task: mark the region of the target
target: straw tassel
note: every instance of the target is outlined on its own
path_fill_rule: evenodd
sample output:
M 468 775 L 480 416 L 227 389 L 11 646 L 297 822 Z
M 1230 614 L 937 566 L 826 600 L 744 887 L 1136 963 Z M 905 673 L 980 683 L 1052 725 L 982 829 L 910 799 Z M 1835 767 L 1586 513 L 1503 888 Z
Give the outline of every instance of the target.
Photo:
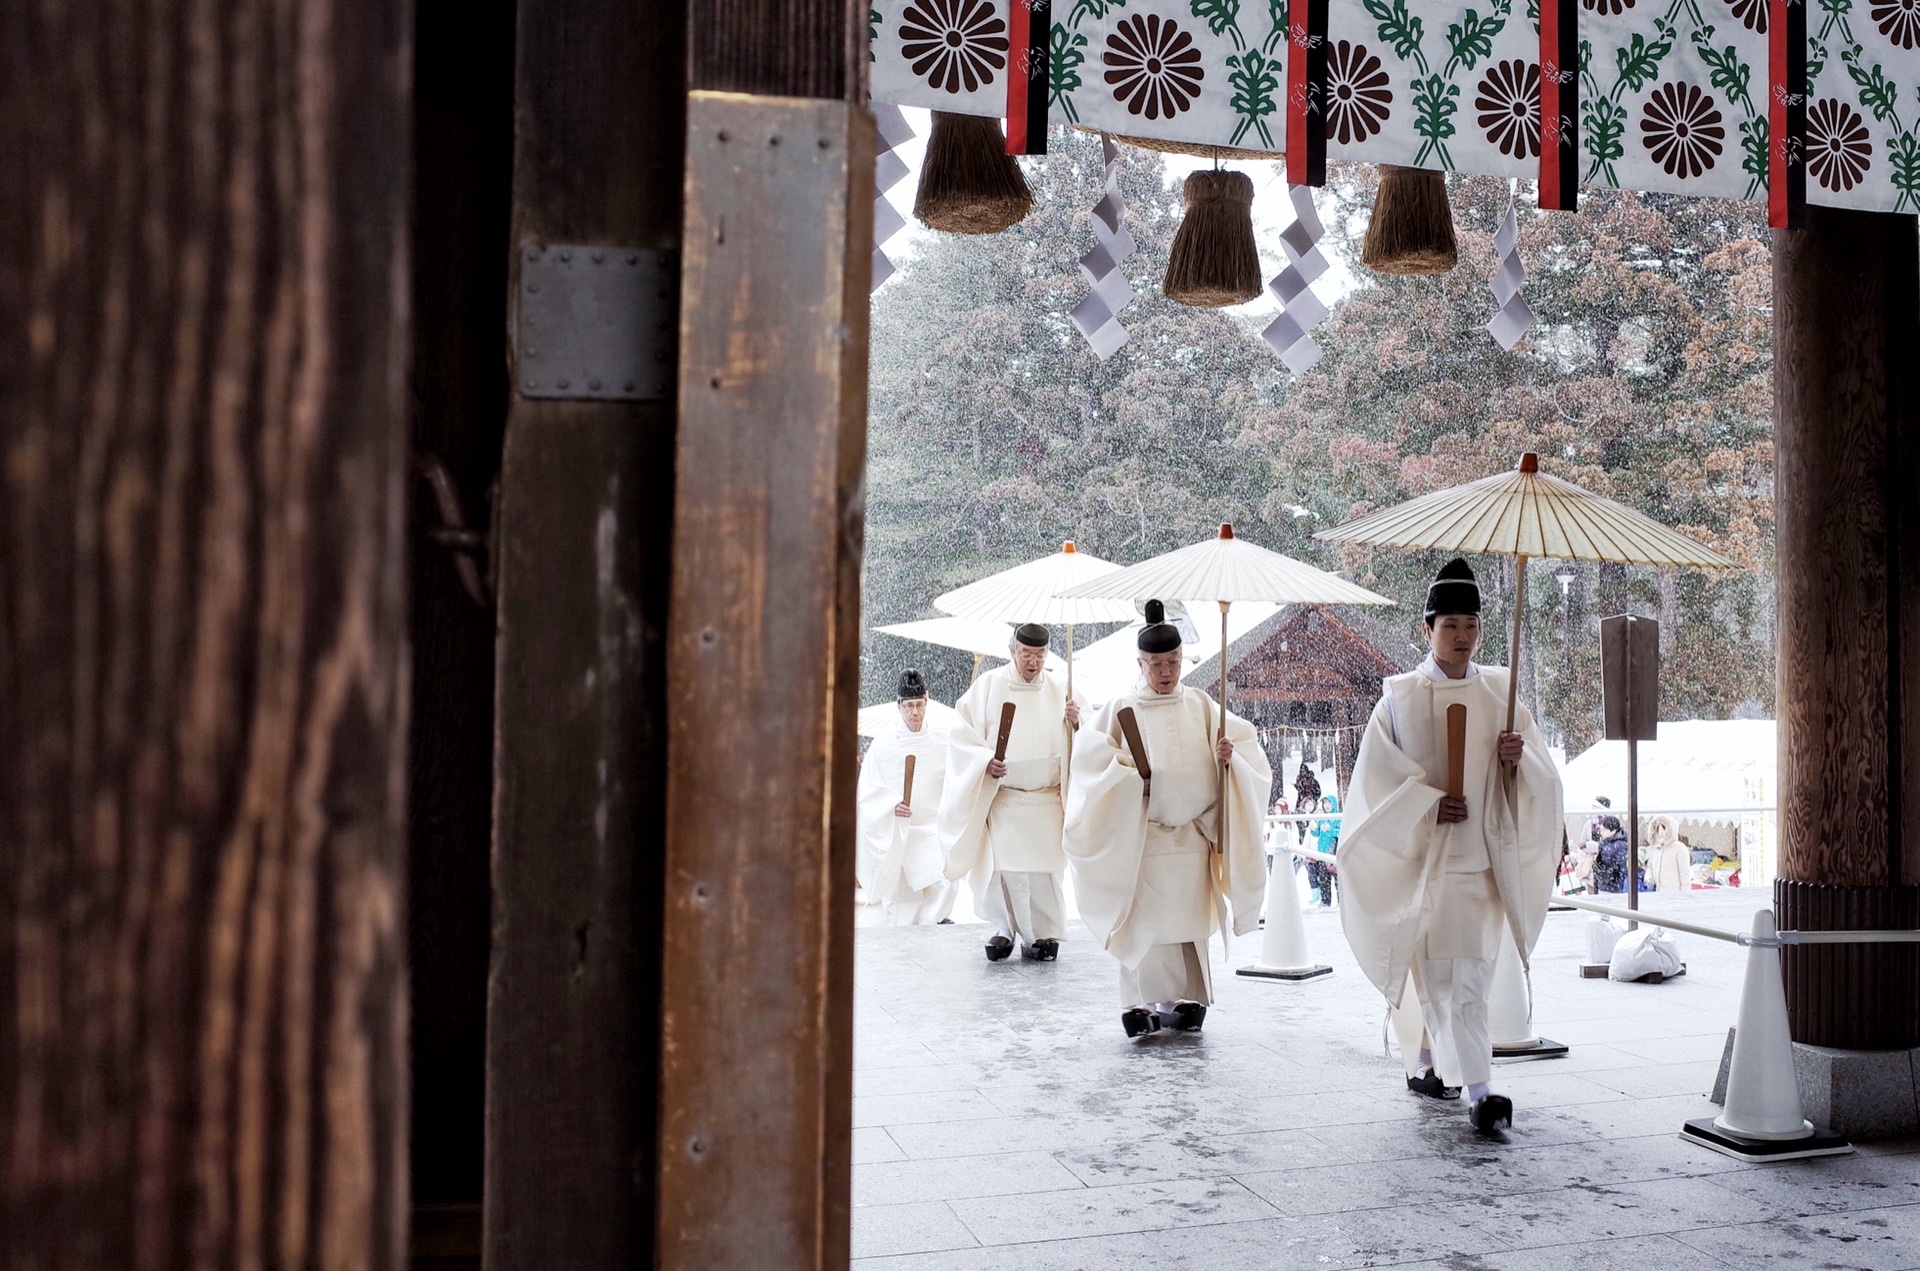
M 1362 264 L 1378 272 L 1406 275 L 1436 275 L 1450 271 L 1457 264 L 1457 246 L 1443 172 L 1382 164 L 1378 191 L 1363 245 Z
M 933 111 L 931 131 L 914 207 L 914 215 L 930 228 L 950 233 L 993 234 L 1004 230 L 1023 219 L 1031 207 L 1032 195 L 1016 162 L 1005 153 L 1005 139 L 997 119 Z
M 1172 301 L 1194 307 L 1215 308 L 1243 303 L 1257 297 L 1261 290 L 1260 265 L 1251 222 L 1252 180 L 1241 172 L 1202 170 L 1187 176 L 1184 189 L 1187 211 L 1175 238 L 1163 284 L 1163 294 Z

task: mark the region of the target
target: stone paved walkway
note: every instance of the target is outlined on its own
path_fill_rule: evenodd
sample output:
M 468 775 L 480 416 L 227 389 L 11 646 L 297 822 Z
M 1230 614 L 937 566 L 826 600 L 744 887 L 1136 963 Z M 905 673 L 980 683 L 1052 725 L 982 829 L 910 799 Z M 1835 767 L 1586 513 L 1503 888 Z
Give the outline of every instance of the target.
M 1586 914 L 1552 913 L 1535 961 L 1536 1028 L 1573 1048 L 1569 1057 L 1501 1067 L 1495 1085 L 1516 1101 L 1515 1128 L 1499 1143 L 1474 1138 L 1458 1105 L 1439 1106 L 1406 1094 L 1399 1062 L 1382 1054 L 1382 1005 L 1355 969 L 1333 914 L 1307 917 L 1312 953 L 1335 974 L 1295 986 L 1236 977 L 1214 956 L 1218 1002 L 1203 1033 L 1128 1041 L 1119 1030 L 1114 966 L 1075 923 L 1058 964 L 984 962 L 980 926 L 858 930 L 852 1252 L 861 1271 L 1089 1270 L 1146 1265 L 1214 1270 L 1397 1266 L 1450 1271 L 1529 1271 L 1613 1267 L 1644 1271 L 1792 1267 L 1908 1271 L 1920 1267 L 1920 1139 L 1865 1145 L 1852 1157 L 1753 1168 L 1678 1139 L 1683 1120 L 1717 1111 L 1706 1099 L 1737 1004 L 1744 951 L 1720 942 L 1681 936 L 1689 974 L 1656 987 L 1577 978 Z M 1646 909 L 1744 929 L 1760 897 L 1732 892 L 1646 899 Z M 1251 961 L 1258 939 L 1236 942 L 1232 966 Z

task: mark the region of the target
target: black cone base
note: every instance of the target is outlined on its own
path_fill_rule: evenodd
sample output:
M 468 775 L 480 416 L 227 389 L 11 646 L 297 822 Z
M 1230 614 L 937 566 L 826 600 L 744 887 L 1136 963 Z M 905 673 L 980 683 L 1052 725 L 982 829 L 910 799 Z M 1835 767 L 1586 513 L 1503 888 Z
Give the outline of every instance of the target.
M 1829 1130 L 1817 1129 L 1808 1137 L 1788 1140 L 1765 1140 L 1749 1138 L 1716 1128 L 1713 1117 L 1686 1121 L 1680 1134 L 1682 1138 L 1734 1158 L 1759 1162 L 1784 1161 L 1814 1157 L 1850 1154 L 1855 1150 L 1849 1140 Z
M 1505 1046 L 1498 1044 L 1493 1045 L 1493 1057 L 1495 1061 L 1519 1061 L 1560 1057 L 1569 1054 L 1569 1046 L 1543 1037 L 1529 1045 L 1519 1046 Z
M 1299 981 L 1330 974 L 1333 968 L 1326 965 L 1318 965 L 1296 968 L 1268 968 L 1256 964 L 1238 968 L 1236 974 L 1249 977 L 1293 981 Z

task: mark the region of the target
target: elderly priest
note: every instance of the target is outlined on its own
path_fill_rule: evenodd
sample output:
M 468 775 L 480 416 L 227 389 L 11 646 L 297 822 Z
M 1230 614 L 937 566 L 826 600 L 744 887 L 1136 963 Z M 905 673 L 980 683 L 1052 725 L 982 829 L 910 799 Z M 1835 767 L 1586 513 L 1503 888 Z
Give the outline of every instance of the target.
M 1194 1032 L 1202 1026 L 1212 995 L 1208 944 L 1215 929 L 1245 935 L 1256 930 L 1266 881 L 1262 815 L 1271 784 L 1270 764 L 1250 723 L 1222 709 L 1204 692 L 1181 685 L 1181 638 L 1159 601 L 1149 601 L 1138 642 L 1140 678 L 1134 689 L 1105 704 L 1076 743 L 1066 815 L 1065 842 L 1082 920 L 1120 964 L 1122 1026 L 1131 1038 L 1170 1028 Z M 1225 842 L 1218 830 L 1224 785 Z
M 1386 996 L 1403 1049 L 1409 1091 L 1432 1098 L 1456 1100 L 1465 1087 L 1472 1127 L 1486 1135 L 1512 1123 L 1512 1103 L 1492 1090 L 1488 1000 L 1499 943 L 1510 933 L 1525 963 L 1541 930 L 1561 846 L 1561 785 L 1539 729 L 1523 706 L 1517 712 L 1514 731 L 1505 731 L 1509 671 L 1472 662 L 1480 636 L 1480 592 L 1469 566 L 1457 559 L 1443 567 L 1428 592 L 1423 627 L 1431 654 L 1415 671 L 1389 678 L 1367 725 L 1350 783 L 1340 855 L 1343 928 L 1364 972 Z M 1449 713 L 1465 712 L 1450 736 Z
M 938 825 L 949 879 L 969 878 L 976 912 L 997 928 L 986 944 L 986 958 L 993 963 L 1009 957 L 1017 935 L 1024 959 L 1055 961 L 1064 928 L 1063 780 L 1073 732 L 1080 724 L 1082 707 L 1044 666 L 1051 633 L 1045 626 L 1029 623 L 1016 628 L 1009 645 L 1009 664 L 981 676 L 955 706 L 959 717 L 949 735 L 949 766 Z M 1003 717 L 1008 724 L 1004 753 L 999 753 Z
M 886 922 L 895 925 L 931 925 L 945 920 L 955 901 L 954 888 L 944 877 L 935 824 L 947 765 L 947 731 L 928 719 L 929 694 L 920 671 L 909 668 L 900 673 L 897 691 L 899 725 L 875 738 L 861 763 L 857 791 L 858 849 L 856 870 L 861 888 L 881 903 Z

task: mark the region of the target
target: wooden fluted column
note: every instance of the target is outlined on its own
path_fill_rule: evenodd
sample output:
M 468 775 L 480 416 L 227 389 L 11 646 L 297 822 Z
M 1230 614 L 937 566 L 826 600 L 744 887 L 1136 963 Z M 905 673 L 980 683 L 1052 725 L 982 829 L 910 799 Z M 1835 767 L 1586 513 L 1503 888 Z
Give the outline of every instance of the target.
M 1920 812 L 1920 506 L 1912 492 L 1920 457 L 1915 358 L 1920 356 L 1920 275 L 1914 216 L 1809 208 L 1805 230 L 1776 232 L 1774 246 L 1776 509 L 1781 858 L 1774 899 L 1782 929 L 1920 927 L 1920 834 L 1907 826 Z M 1789 948 L 1783 954 L 1793 1035 L 1802 1042 L 1860 1050 L 1920 1046 L 1920 945 Z

